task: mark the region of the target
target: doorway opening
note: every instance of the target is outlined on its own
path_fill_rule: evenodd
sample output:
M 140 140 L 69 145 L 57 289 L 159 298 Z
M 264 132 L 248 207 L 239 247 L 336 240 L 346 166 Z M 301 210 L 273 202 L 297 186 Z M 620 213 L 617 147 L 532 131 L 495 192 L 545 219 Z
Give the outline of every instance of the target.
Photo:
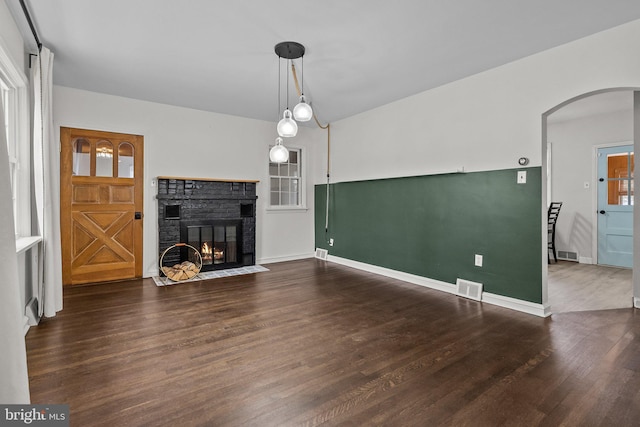
M 633 243 L 633 190 L 634 88 L 619 88 L 588 93 L 566 101 L 543 114 L 542 169 L 543 209 L 546 217 L 547 208 L 551 202 L 564 202 L 557 227 L 556 244 L 559 257 L 558 263 L 547 264 L 545 254 L 543 266 L 543 303 L 551 312 L 574 311 L 629 307 L 633 305 L 633 281 L 632 277 Z M 607 247 L 614 252 L 624 252 L 628 263 L 627 270 L 603 265 L 617 265 L 599 255 L 598 247 Z M 622 153 L 599 152 L 600 148 L 608 148 L 627 144 L 626 156 Z M 598 158 L 608 167 L 608 158 L 619 172 L 599 172 Z M 606 198 L 609 191 L 620 203 L 616 204 L 607 199 L 604 206 L 598 204 L 598 192 Z M 621 233 L 618 220 L 618 211 L 623 211 L 629 228 Z M 603 224 L 608 218 L 609 234 L 602 234 Z M 626 168 L 618 167 L 624 157 Z M 620 157 L 607 157 L 611 155 L 620 154 Z

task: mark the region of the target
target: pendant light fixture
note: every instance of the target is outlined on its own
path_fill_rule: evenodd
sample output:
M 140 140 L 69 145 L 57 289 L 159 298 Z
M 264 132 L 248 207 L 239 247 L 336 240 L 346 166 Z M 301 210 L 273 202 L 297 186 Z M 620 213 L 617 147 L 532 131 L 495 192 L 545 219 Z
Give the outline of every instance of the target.
M 272 147 L 269 153 L 270 161 L 276 163 L 280 163 L 288 161 L 289 156 L 289 152 L 287 148 L 283 144 L 282 146 L 283 140 L 281 137 L 275 139 L 276 145 Z
M 291 112 L 288 108 L 284 109 L 283 118 L 278 122 L 277 129 L 278 134 L 282 137 L 295 137 L 297 133 L 298 127 L 296 122 L 292 118 Z
M 278 81 L 278 111 L 280 111 L 280 98 L 281 92 L 280 83 L 282 80 L 281 73 L 280 60 L 285 59 L 287 64 L 285 69 L 286 75 L 286 107 L 283 113 L 282 118 L 277 125 L 277 132 L 279 136 L 276 140 L 276 145 L 271 148 L 270 153 L 270 158 L 271 162 L 279 163 L 288 161 L 289 154 L 288 150 L 283 144 L 283 139 L 297 136 L 298 126 L 297 121 L 303 122 L 311 119 L 313 115 L 311 107 L 306 101 L 303 90 L 303 88 L 300 94 L 300 101 L 294 108 L 292 113 L 288 106 L 289 96 L 289 72 L 291 61 L 299 58 L 303 58 L 305 50 L 304 46 L 298 42 L 286 41 L 277 44 L 274 49 L 279 58 Z M 302 87 L 304 87 L 304 74 L 302 74 Z
M 289 41 L 277 43 L 274 49 L 279 58 L 287 60 L 286 75 L 286 108 L 283 113 L 283 117 L 279 122 L 277 128 L 278 134 L 282 137 L 294 137 L 297 133 L 297 121 L 303 122 L 311 119 L 313 114 L 311 107 L 306 101 L 304 94 L 304 74 L 302 74 L 302 90 L 299 103 L 295 107 L 292 114 L 288 107 L 289 95 L 288 91 L 289 87 L 289 65 L 291 60 L 302 58 L 302 73 L 304 73 L 303 64 L 303 59 L 305 51 L 305 47 L 300 43 Z M 279 69 L 279 83 L 281 78 Z
M 307 103 L 304 95 L 300 95 L 300 102 L 294 107 L 293 114 L 294 118 L 298 121 L 303 122 L 309 121 L 313 116 L 313 112 L 311 106 Z

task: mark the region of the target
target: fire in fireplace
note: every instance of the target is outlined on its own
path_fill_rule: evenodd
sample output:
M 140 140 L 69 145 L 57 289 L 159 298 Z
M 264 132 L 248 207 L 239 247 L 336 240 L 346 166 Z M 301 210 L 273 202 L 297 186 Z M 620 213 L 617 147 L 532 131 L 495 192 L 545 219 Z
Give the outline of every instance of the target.
M 209 242 L 205 242 L 202 244 L 201 253 L 203 264 L 207 265 L 212 264 L 213 260 L 212 249 L 209 245 Z

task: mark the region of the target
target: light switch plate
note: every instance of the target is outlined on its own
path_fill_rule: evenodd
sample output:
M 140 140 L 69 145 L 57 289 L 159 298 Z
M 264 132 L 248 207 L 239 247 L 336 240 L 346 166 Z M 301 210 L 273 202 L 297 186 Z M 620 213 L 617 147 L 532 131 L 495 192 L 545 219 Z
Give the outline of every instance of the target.
M 522 184 L 526 183 L 526 178 L 527 172 L 525 171 L 518 171 L 517 176 L 517 182 L 518 184 Z

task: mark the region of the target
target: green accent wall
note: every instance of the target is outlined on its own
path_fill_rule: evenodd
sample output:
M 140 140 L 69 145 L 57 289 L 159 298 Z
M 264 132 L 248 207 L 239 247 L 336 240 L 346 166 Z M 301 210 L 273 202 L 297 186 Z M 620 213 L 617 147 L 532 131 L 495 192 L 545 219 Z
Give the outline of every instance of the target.
M 453 284 L 460 278 L 483 283 L 484 291 L 536 303 L 542 303 L 541 167 L 481 172 L 435 175 L 337 183 L 330 186 L 329 228 L 325 233 L 326 185 L 315 185 L 315 237 L 316 247 L 327 249 L 331 255 L 413 274 Z M 527 170 L 527 184 L 516 184 L 517 170 Z M 474 266 L 475 254 L 483 254 L 483 267 Z M 334 238 L 334 246 L 328 245 L 329 238 Z

